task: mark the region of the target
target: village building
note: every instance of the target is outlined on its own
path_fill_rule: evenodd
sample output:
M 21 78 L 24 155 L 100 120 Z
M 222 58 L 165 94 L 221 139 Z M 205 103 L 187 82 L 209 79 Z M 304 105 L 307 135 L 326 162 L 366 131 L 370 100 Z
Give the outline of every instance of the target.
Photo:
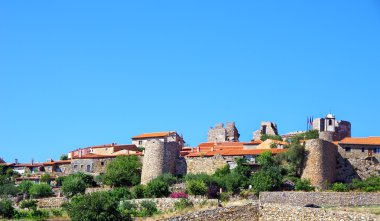
M 365 155 L 372 156 L 380 157 L 380 137 L 375 137 L 357 138 L 347 137 L 342 140 L 338 142 L 338 144 L 345 152 L 352 153 L 361 153 Z
M 55 174 L 60 176 L 61 175 L 66 175 L 71 173 L 71 168 L 70 163 L 71 165 L 71 160 L 63 160 L 55 161 L 50 159 L 46 162 L 43 163 L 45 172 Z
M 158 140 L 165 143 L 170 142 L 176 142 L 181 149 L 184 146 L 185 142 L 183 138 L 184 137 L 180 135 L 175 131 L 169 131 L 167 132 L 160 132 L 146 133 L 142 134 L 132 137 L 132 144 L 136 145 L 139 148 L 145 148 L 147 147 L 147 143 L 152 140 Z

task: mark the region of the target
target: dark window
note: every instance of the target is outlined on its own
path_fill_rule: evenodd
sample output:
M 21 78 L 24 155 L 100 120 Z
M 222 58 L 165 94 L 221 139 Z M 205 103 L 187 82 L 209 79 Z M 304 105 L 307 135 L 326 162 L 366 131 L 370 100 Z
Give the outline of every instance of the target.
M 74 166 L 75 171 L 78 167 L 78 165 L 74 165 Z
M 365 152 L 365 148 L 362 148 L 362 152 Z
M 351 147 L 345 147 L 345 151 L 348 152 L 352 151 L 351 150 Z
M 86 170 L 87 172 L 91 172 L 91 166 L 89 165 L 87 165 L 87 169 Z
M 101 162 L 101 166 L 104 166 L 105 164 L 105 162 Z
M 142 145 L 142 141 L 141 140 L 137 143 L 140 145 Z
M 329 123 L 328 123 L 330 127 L 332 125 L 332 121 L 333 120 L 329 119 Z
M 84 165 L 80 165 L 80 168 L 83 169 L 84 167 Z
M 262 134 L 266 134 L 267 132 L 267 126 L 265 125 L 263 125 L 262 132 Z

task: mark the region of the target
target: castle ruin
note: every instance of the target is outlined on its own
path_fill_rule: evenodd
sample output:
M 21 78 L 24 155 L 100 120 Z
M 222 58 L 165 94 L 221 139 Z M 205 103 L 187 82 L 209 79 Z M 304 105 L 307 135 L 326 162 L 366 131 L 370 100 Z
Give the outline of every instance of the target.
M 235 125 L 235 122 L 227 122 L 225 128 L 223 124 L 223 123 L 216 124 L 214 128 L 210 128 L 208 132 L 208 142 L 239 142 L 239 139 L 240 135 Z
M 263 121 L 262 123 L 261 121 L 261 125 L 260 129 L 254 132 L 253 133 L 253 141 L 256 140 L 260 140 L 262 135 L 266 135 L 264 134 L 271 135 L 278 135 L 277 125 L 273 122 L 267 122 Z

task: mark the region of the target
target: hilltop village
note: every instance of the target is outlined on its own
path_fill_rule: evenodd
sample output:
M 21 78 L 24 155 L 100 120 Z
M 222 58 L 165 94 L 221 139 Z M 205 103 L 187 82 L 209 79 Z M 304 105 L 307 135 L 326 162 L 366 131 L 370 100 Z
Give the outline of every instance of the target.
M 250 141 L 239 141 L 240 134 L 234 122 L 224 124 L 220 123 L 209 129 L 207 141 L 194 147 L 186 146 L 184 138 L 175 131 L 147 133 L 137 135 L 131 138 L 131 144 L 120 144 L 114 143 L 80 148 L 71 151 L 60 160 L 49 160 L 43 163 L 35 162 L 21 163 L 16 160 L 12 162 L 1 161 L 1 165 L 11 168 L 22 176 L 16 178 L 16 183 L 27 180 L 39 183 L 43 174 L 48 173 L 53 181 L 59 177 L 79 172 L 87 173 L 95 176 L 106 172 L 107 165 L 118 156 L 135 155 L 139 157 L 143 165 L 141 183 L 145 184 L 161 174 L 168 173 L 179 175 L 203 173 L 212 174 L 218 169 L 228 164 L 231 170 L 236 167 L 237 159 L 244 158 L 253 167 L 257 167 L 256 157 L 269 150 L 273 155 L 286 152 L 288 143 L 291 138 L 305 132 L 302 131 L 279 135 L 277 125 L 273 122 L 262 122 L 258 130 L 254 131 Z M 317 118 L 310 122 L 312 129 L 319 132 L 319 139 L 307 140 L 302 140 L 308 153 L 302 177 L 310 180 L 312 185 L 323 189 L 323 183 L 344 182 L 349 183 L 355 178 L 365 179 L 379 173 L 380 167 L 378 163 L 380 150 L 380 137 L 351 137 L 351 122 L 337 120 L 333 114 L 329 114 L 322 118 Z

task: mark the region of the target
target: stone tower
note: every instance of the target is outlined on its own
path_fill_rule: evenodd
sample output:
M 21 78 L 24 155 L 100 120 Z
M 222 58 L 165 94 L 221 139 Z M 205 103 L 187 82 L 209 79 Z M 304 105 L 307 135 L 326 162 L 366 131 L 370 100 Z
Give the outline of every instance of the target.
M 347 121 L 340 120 L 336 120 L 335 116 L 330 113 L 325 116 L 325 118 L 317 118 L 313 120 L 313 129 L 318 131 L 321 132 L 325 131 L 329 132 L 333 132 L 333 140 L 335 141 L 339 141 L 345 138 L 346 137 L 351 137 L 351 123 Z
M 176 142 L 164 142 L 157 139 L 153 139 L 146 142 L 146 146 L 143 161 L 142 173 L 141 178 L 141 183 L 146 184 L 153 179 L 162 174 L 167 173 L 176 174 L 177 169 L 176 166 L 179 159 L 180 152 L 181 146 Z
M 239 134 L 234 122 L 227 122 L 225 128 L 223 124 L 223 123 L 216 124 L 214 128 L 210 128 L 208 132 L 208 142 L 239 142 L 239 140 L 240 134 Z
M 310 180 L 312 185 L 320 189 L 325 189 L 328 184 L 335 182 L 336 176 L 336 161 L 338 154 L 337 147 L 331 142 L 333 137 L 333 132 L 322 132 L 319 139 L 307 140 L 305 145 L 306 155 L 306 160 L 304 169 L 301 178 Z
M 266 122 L 262 121 L 261 124 L 260 130 L 253 132 L 253 139 L 251 140 L 260 140 L 262 135 L 266 134 L 271 135 L 278 135 L 278 131 L 277 126 L 274 122 Z

